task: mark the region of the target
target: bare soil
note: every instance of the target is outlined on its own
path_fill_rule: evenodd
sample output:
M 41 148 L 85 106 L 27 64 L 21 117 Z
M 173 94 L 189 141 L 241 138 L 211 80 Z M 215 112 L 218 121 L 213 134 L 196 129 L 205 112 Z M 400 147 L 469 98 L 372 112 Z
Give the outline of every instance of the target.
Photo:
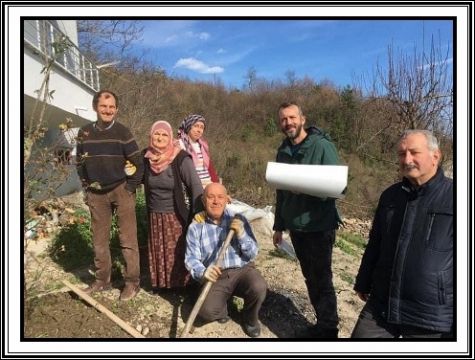
M 79 297 L 61 282 L 65 279 L 82 289 L 94 280 L 89 269 L 78 269 L 67 273 L 47 256 L 48 237 L 28 246 L 28 253 L 25 258 L 26 296 L 24 303 L 24 338 L 132 338 L 130 335 L 105 315 Z M 260 314 L 262 329 L 261 338 L 295 338 L 296 332 L 316 322 L 298 262 L 280 254 L 272 245 L 271 232 L 256 219 L 252 225 L 260 246 L 260 251 L 256 261 L 256 266 L 261 272 L 268 283 L 268 292 Z M 122 283 L 120 278 L 115 282 L 112 290 L 94 294 L 93 298 L 133 327 L 146 332 L 146 338 L 175 338 L 179 337 L 196 299 L 186 290 L 165 290 L 154 293 L 148 284 L 147 271 L 144 265 L 141 291 L 135 298 L 127 302 L 118 300 Z M 343 338 L 349 337 L 363 304 L 354 294 L 352 282 L 356 274 L 360 262 L 361 250 L 355 255 L 348 255 L 335 246 L 333 258 L 334 283 L 337 293 L 340 328 L 339 336 Z M 240 325 L 240 311 L 243 299 L 235 298 L 229 304 L 231 320 L 222 325 L 216 322 L 205 324 L 195 323 L 195 330 L 189 337 L 204 338 L 247 338 Z

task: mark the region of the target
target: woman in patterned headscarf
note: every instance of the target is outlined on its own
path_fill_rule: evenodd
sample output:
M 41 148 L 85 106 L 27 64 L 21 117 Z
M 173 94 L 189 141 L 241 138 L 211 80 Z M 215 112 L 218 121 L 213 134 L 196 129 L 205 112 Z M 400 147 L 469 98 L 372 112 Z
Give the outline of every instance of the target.
M 202 138 L 205 128 L 205 117 L 195 114 L 186 117 L 182 122 L 178 131 L 178 136 L 182 149 L 186 150 L 192 157 L 196 170 L 204 188 L 208 184 L 212 182 L 219 182 L 219 178 L 210 159 L 209 148 L 208 143 Z
M 148 249 L 149 266 L 152 288 L 170 288 L 186 286 L 190 278 L 189 274 L 184 265 L 185 243 L 186 229 L 194 214 L 202 209 L 201 197 L 203 190 L 190 155 L 181 149 L 178 141 L 173 139 L 173 132 L 169 123 L 165 121 L 157 121 L 151 126 L 149 146 L 143 151 L 144 157 L 144 175 L 145 195 L 149 220 Z

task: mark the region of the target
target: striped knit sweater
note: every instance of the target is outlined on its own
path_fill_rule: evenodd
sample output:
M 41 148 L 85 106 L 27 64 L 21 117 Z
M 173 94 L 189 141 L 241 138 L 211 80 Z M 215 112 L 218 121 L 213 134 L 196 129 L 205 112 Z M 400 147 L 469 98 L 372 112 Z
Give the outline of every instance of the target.
M 77 168 L 78 174 L 84 186 L 88 186 L 89 190 L 104 192 L 111 190 L 125 181 L 127 181 L 126 187 L 128 191 L 134 192 L 141 181 L 143 174 L 143 164 L 137 144 L 128 128 L 116 121 L 111 126 L 106 129 L 102 130 L 92 123 L 82 127 L 78 133 L 77 158 Z M 137 170 L 132 176 L 127 176 L 124 170 L 126 159 L 136 166 Z

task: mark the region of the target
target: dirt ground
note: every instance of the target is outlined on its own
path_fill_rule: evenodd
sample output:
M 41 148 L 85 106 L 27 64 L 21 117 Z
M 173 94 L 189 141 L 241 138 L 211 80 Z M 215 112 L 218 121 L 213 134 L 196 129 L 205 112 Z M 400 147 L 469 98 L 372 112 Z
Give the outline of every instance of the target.
M 78 296 L 61 282 L 66 280 L 82 289 L 93 279 L 89 269 L 80 269 L 73 272 L 66 272 L 49 258 L 44 250 L 48 245 L 48 239 L 43 239 L 31 246 L 25 260 L 25 266 L 27 297 L 24 303 L 24 338 L 132 338 L 129 334 L 106 316 Z M 315 320 L 298 262 L 287 257 L 280 256 L 273 246 L 269 229 L 255 220 L 252 225 L 260 246 L 260 251 L 255 263 L 268 283 L 268 293 L 260 313 L 262 328 L 261 338 L 295 338 L 298 331 L 308 325 L 313 324 Z M 172 290 L 153 292 L 148 284 L 145 275 L 142 281 L 142 289 L 136 297 L 128 302 L 122 302 L 118 299 L 122 282 L 119 278 L 112 290 L 92 295 L 94 299 L 131 326 L 143 332 L 147 338 L 175 338 L 179 337 L 194 304 L 194 298 L 185 291 Z M 355 323 L 363 304 L 354 294 L 352 282 L 359 266 L 361 253 L 355 256 L 348 255 L 335 246 L 333 258 L 334 283 L 337 293 L 340 322 L 340 338 L 348 338 Z M 231 320 L 224 324 L 215 323 L 201 324 L 196 321 L 194 332 L 189 336 L 196 338 L 247 338 L 241 327 L 239 310 L 242 306 L 242 299 L 234 298 L 229 304 L 229 308 Z

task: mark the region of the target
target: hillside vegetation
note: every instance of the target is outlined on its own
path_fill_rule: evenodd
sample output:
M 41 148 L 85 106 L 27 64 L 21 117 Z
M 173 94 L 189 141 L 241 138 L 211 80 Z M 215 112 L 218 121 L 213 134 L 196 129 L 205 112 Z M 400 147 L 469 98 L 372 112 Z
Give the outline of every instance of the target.
M 184 117 L 192 113 L 202 114 L 207 120 L 205 136 L 209 142 L 212 158 L 220 176 L 233 196 L 252 205 L 268 205 L 274 203 L 274 191 L 268 187 L 265 181 L 266 163 L 275 159 L 276 150 L 283 138 L 277 122 L 277 109 L 283 101 L 295 101 L 300 104 L 307 119 L 307 125 L 316 125 L 330 134 L 339 152 L 341 163 L 349 166 L 349 181 L 346 199 L 338 203 L 343 215 L 363 217 L 371 216 L 381 191 L 398 178 L 395 145 L 401 132 L 416 123 L 402 114 L 400 109 L 387 97 L 375 97 L 363 96 L 361 91 L 348 86 L 339 90 L 328 81 L 317 83 L 311 79 L 295 80 L 290 84 L 257 81 L 244 90 L 229 90 L 219 83 L 204 83 L 169 78 L 161 71 L 151 68 L 144 68 L 132 72 L 109 68 L 102 78 L 102 87 L 111 89 L 119 95 L 120 120 L 131 128 L 140 146 L 147 146 L 149 129 L 154 121 L 160 119 L 169 121 L 176 130 Z M 443 131 L 445 124 L 442 119 L 432 125 L 440 139 L 443 150 L 451 159 L 452 145 L 450 134 Z

